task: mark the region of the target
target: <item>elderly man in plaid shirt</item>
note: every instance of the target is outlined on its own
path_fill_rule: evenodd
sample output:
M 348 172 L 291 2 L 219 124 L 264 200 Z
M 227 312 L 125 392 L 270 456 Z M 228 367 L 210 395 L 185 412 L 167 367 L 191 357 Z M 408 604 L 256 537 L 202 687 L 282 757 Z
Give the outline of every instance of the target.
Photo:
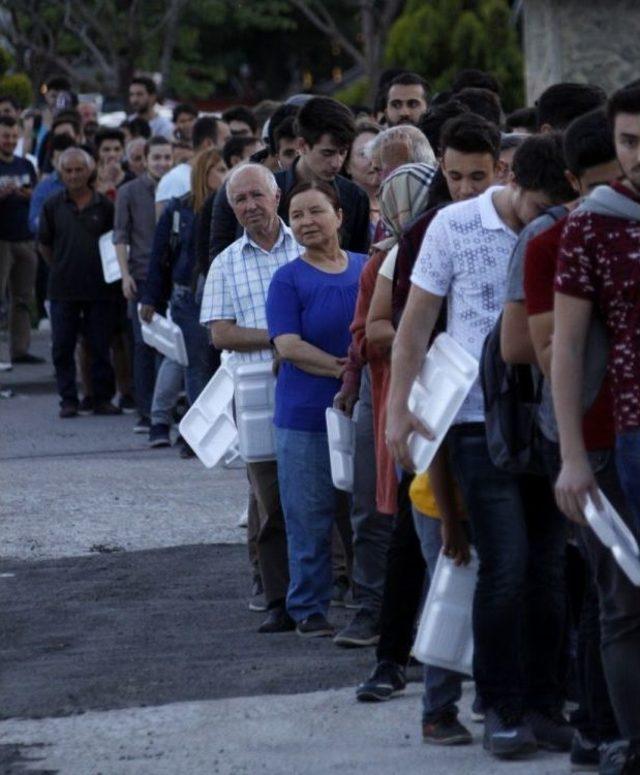
M 273 174 L 266 168 L 257 164 L 247 164 L 234 169 L 227 181 L 228 198 L 238 221 L 244 228 L 244 234 L 218 255 L 213 262 L 205 283 L 200 321 L 209 325 L 216 348 L 233 351 L 237 359 L 242 362 L 269 360 L 273 357 L 267 326 L 265 307 L 268 289 L 273 275 L 281 266 L 298 257 L 300 249 L 290 230 L 278 216 L 280 192 Z M 259 524 L 256 543 L 259 567 L 267 603 L 268 615 L 258 631 L 267 633 L 294 630 L 295 624 L 286 612 L 285 601 L 289 580 L 285 523 L 280 502 L 276 461 L 247 463 L 249 479 L 256 499 Z

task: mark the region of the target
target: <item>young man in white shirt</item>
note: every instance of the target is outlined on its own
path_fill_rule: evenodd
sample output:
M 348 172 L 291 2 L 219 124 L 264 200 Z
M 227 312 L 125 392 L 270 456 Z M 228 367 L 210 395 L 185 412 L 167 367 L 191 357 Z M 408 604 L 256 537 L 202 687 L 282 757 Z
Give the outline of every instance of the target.
M 485 712 L 484 747 L 495 756 L 507 758 L 534 752 L 538 747 L 567 746 L 573 735 L 560 715 L 559 666 L 564 634 L 564 522 L 555 507 L 550 486 L 542 477 L 516 476 L 496 468 L 489 457 L 484 420 L 484 403 L 480 385 L 475 383 L 454 422 L 447 441 L 452 465 L 466 504 L 480 564 L 474 607 L 474 678 Z M 388 407 L 387 440 L 394 457 L 406 470 L 414 469 L 408 449 L 408 436 L 414 430 L 431 439 L 434 435 L 407 408 L 408 395 L 419 370 L 443 301 L 447 298 L 447 333 L 479 360 L 484 340 L 496 324 L 505 298 L 508 263 L 520 229 L 557 200 L 559 186 L 564 194 L 564 163 L 554 163 L 553 138 L 533 137 L 524 142 L 515 155 L 512 178 L 506 187 L 491 187 L 477 198 L 447 206 L 434 219 L 426 233 L 414 270 L 409 298 L 393 345 L 391 386 Z

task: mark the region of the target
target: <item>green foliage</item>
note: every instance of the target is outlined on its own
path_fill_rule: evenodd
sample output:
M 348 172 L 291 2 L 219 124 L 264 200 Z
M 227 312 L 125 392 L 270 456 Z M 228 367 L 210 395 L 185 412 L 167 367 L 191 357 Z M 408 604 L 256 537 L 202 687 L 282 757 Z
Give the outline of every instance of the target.
M 4 75 L 13 63 L 13 59 L 9 51 L 4 48 L 0 48 L 0 76 Z
M 369 81 L 365 78 L 360 78 L 348 86 L 336 92 L 333 96 L 338 100 L 349 106 L 358 105 L 366 105 L 369 101 Z
M 456 72 L 464 68 L 477 68 L 492 73 L 502 85 L 502 103 L 507 112 L 523 105 L 524 94 L 523 75 L 523 59 L 517 32 L 510 22 L 509 0 L 408 0 L 404 11 L 391 28 L 385 57 L 387 64 L 401 66 L 419 73 L 428 80 L 434 91 L 442 91 L 448 88 Z
M 22 108 L 28 106 L 33 102 L 33 91 L 30 79 L 24 73 L 8 74 L 0 77 L 0 94 L 12 96 Z

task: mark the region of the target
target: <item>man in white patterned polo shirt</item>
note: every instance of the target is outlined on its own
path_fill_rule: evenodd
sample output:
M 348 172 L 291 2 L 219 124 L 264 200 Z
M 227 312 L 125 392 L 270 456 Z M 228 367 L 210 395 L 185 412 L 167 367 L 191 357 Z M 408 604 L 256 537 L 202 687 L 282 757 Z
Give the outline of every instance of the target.
M 238 360 L 248 362 L 271 360 L 272 352 L 267 326 L 265 304 L 271 279 L 276 270 L 299 255 L 300 249 L 290 230 L 278 217 L 280 192 L 273 174 L 266 168 L 257 164 L 245 164 L 233 170 L 227 181 L 228 198 L 237 219 L 244 229 L 244 234 L 216 257 L 212 264 L 205 285 L 201 310 L 201 322 L 209 325 L 215 347 L 232 351 Z M 269 615 L 258 631 L 267 633 L 294 630 L 295 624 L 286 612 L 285 601 L 289 580 L 285 523 L 280 503 L 276 461 L 247 463 L 248 476 L 256 499 L 259 523 L 256 527 L 257 558 Z

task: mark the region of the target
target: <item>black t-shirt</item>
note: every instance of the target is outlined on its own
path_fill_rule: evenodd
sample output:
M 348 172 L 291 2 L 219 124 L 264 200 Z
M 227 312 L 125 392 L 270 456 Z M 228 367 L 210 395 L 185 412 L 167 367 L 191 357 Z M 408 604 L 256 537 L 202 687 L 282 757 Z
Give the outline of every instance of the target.
M 52 249 L 53 257 L 49 275 L 48 298 L 57 301 L 88 301 L 114 298 L 119 286 L 115 284 L 108 285 L 105 281 L 99 251 L 99 236 L 113 229 L 114 207 L 110 200 L 102 194 L 94 193 L 92 201 L 80 211 L 69 197 L 66 189 L 46 199 L 40 219 L 38 241 Z
M 12 194 L 0 200 L 0 240 L 12 242 L 27 241 L 33 240 L 28 223 L 29 206 L 30 200 L 19 196 Z M 36 187 L 37 177 L 34 167 L 28 160 L 15 156 L 11 162 L 0 161 L 0 187 L 4 186 L 10 180 L 14 182 L 17 187 Z

